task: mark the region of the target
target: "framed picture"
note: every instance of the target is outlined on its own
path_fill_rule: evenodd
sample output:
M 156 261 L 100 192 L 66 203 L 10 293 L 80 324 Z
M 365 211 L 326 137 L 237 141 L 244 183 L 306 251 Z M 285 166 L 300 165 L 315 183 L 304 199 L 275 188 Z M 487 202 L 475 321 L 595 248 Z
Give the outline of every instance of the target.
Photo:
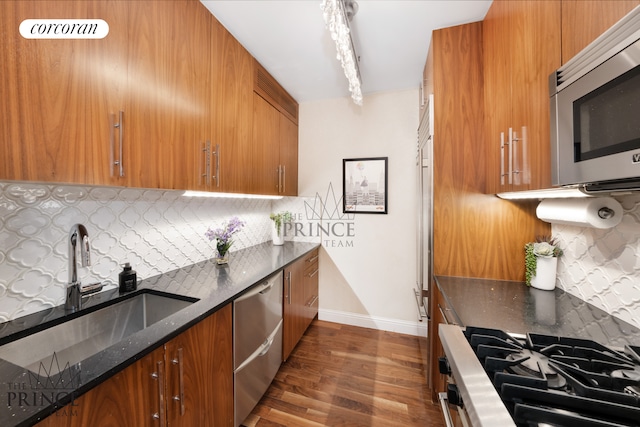
M 343 213 L 370 213 L 387 214 L 387 173 L 388 157 L 379 157 L 377 158 L 367 158 L 343 159 Z

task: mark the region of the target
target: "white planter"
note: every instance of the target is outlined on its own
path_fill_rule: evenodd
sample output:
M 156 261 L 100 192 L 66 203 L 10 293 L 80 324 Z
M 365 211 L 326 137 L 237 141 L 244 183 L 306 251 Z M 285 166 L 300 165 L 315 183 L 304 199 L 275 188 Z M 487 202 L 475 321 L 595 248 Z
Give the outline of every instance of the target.
M 284 243 L 284 234 L 283 225 L 285 224 L 281 223 L 279 233 L 275 223 L 276 222 L 271 222 L 273 223 L 272 228 L 272 237 L 273 245 L 283 245 Z
M 531 279 L 531 286 L 538 289 L 547 290 L 554 290 L 556 283 L 557 257 L 536 257 L 536 274 Z

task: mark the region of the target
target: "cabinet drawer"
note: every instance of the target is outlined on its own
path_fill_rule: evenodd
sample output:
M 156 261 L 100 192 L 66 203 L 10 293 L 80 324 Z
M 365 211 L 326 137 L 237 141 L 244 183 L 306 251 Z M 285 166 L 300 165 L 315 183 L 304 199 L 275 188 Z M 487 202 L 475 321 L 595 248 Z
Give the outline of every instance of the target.
M 313 272 L 313 271 L 318 269 L 319 250 L 317 249 L 313 251 L 308 255 L 307 256 L 304 261 L 304 270 L 305 276 L 309 273 Z

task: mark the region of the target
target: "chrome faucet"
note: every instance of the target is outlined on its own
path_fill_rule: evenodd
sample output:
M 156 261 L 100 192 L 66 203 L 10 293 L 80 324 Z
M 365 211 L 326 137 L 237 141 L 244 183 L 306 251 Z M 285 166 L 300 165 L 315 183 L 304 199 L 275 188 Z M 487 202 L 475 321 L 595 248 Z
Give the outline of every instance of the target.
M 90 265 L 90 246 L 88 234 L 86 228 L 81 224 L 76 224 L 71 227 L 68 240 L 69 256 L 69 283 L 67 284 L 65 306 L 65 310 L 75 311 L 81 309 L 81 299 L 82 295 L 81 288 L 81 283 L 78 278 L 77 267 L 77 248 L 79 243 L 80 249 L 80 256 L 82 268 Z

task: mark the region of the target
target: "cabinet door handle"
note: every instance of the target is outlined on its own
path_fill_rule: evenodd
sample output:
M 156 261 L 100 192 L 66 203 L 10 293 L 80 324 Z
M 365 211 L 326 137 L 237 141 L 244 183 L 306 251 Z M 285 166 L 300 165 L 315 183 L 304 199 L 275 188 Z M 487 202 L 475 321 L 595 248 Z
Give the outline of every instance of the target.
M 153 414 L 153 418 L 159 420 L 161 426 L 165 426 L 165 420 L 164 397 L 164 361 L 157 361 L 157 372 L 152 373 L 152 377 L 158 381 L 158 401 L 159 407 L 158 412 Z
M 517 136 L 517 134 L 514 130 L 512 139 L 513 151 L 513 157 L 514 167 L 513 171 L 514 179 L 514 183 L 519 186 L 521 182 L 520 175 L 520 171 L 521 173 L 520 166 L 521 166 L 519 160 L 518 147 L 516 143 L 521 140 Z
M 288 274 L 288 290 L 287 294 L 288 304 L 291 305 L 291 271 L 289 271 Z
M 278 179 L 277 188 L 277 192 L 280 193 L 282 192 L 282 170 L 280 165 L 278 165 L 277 170 L 276 169 Z
M 508 155 L 509 155 L 508 159 L 509 165 L 508 179 L 508 183 L 510 186 L 513 182 L 513 129 L 509 127 L 508 131 L 509 139 L 509 150 Z
M 182 417 L 185 413 L 184 384 L 183 352 L 183 348 L 179 348 L 177 352 L 178 355 L 177 358 L 172 359 L 172 364 L 178 365 L 179 379 L 179 391 L 178 395 L 173 396 L 173 401 L 180 401 L 180 414 Z
M 114 174 L 114 169 L 117 165 L 119 169 L 118 174 L 119 178 L 124 176 L 123 156 L 124 128 L 123 118 L 124 112 L 120 109 L 118 116 L 118 122 L 116 122 L 114 113 L 110 115 L 110 155 L 111 165 L 110 169 L 112 177 Z M 115 148 L 115 129 L 118 129 L 118 137 L 119 141 L 118 154 L 118 159 L 115 158 L 116 149 Z
M 210 158 L 209 154 L 210 150 L 210 142 L 211 141 L 207 140 L 202 147 L 201 152 L 202 150 L 202 160 L 200 170 L 200 176 L 199 181 L 200 185 L 208 186 L 208 180 L 210 169 Z
M 500 156 L 501 160 L 500 165 L 500 185 L 504 185 L 505 183 L 505 147 L 504 132 L 500 132 Z
M 286 172 L 285 165 L 282 165 L 281 170 L 282 168 L 282 193 L 285 193 L 286 191 Z
M 212 175 L 212 180 L 215 179 L 216 183 L 216 187 L 220 188 L 220 146 L 217 142 L 215 145 L 215 149 L 212 154 L 215 155 L 216 160 L 215 161 L 215 175 Z

